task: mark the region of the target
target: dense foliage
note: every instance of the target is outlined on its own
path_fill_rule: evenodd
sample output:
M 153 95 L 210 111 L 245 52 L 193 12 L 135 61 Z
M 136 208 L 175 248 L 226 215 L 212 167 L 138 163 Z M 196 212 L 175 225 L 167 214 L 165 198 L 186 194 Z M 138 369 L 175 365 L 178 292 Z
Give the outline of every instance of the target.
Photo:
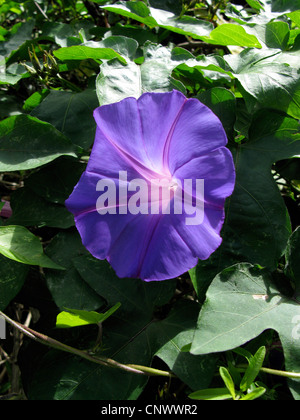
M 104 0 L 0 1 L 0 198 L 11 205 L 12 213 L 2 211 L 0 220 L 0 310 L 7 321 L 6 336 L 0 346 L 0 393 L 3 398 L 62 400 L 133 400 L 252 399 L 257 398 L 271 400 L 300 399 L 300 268 L 299 261 L 300 139 L 298 122 L 300 115 L 300 0 L 249 0 L 245 1 L 181 0 L 108 1 Z M 222 232 L 223 242 L 210 258 L 178 278 L 157 282 L 118 278 L 108 263 L 92 257 L 82 244 L 73 219 L 64 204 L 85 169 L 94 139 L 95 129 L 93 110 L 100 105 L 109 104 L 130 96 L 138 97 L 144 92 L 163 92 L 175 89 L 206 104 L 222 121 L 235 162 L 236 182 L 234 193 L 226 202 L 226 217 Z M 11 326 L 16 321 L 26 326 Z

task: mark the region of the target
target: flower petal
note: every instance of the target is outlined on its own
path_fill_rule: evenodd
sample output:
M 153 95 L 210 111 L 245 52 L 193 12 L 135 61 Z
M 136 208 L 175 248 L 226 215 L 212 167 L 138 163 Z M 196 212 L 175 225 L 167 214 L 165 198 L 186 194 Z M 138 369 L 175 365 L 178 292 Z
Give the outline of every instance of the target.
M 125 227 L 120 234 L 114 241 L 109 251 L 108 260 L 109 261 L 119 277 L 128 277 L 143 278 L 141 271 L 144 264 L 145 255 L 147 255 L 149 243 L 159 221 L 161 217 L 160 215 L 143 215 L 139 214 L 131 218 L 130 222 Z
M 184 180 L 193 179 L 193 196 L 196 196 L 195 188 L 196 184 L 195 179 L 204 179 L 205 211 L 207 207 L 212 206 L 223 207 L 224 205 L 225 198 L 231 195 L 233 191 L 235 182 L 235 173 L 233 159 L 230 151 L 225 147 L 221 147 L 203 156 L 197 157 L 189 161 L 177 169 L 172 177 L 179 179 L 184 186 Z
M 76 227 L 82 239 L 83 244 L 94 257 L 101 259 L 106 259 L 112 246 L 124 229 L 136 216 L 129 213 L 123 214 L 111 214 L 107 212 L 106 214 L 99 214 L 97 210 L 97 201 L 101 193 L 97 191 L 96 187 L 99 180 L 104 179 L 93 173 L 85 172 L 78 183 L 73 192 L 66 202 L 67 209 L 74 214 Z M 116 213 L 119 213 L 118 191 L 119 185 L 116 179 L 114 182 L 116 182 L 116 194 L 115 207 Z
M 209 208 L 204 215 L 204 219 L 201 224 L 189 225 L 186 220 L 190 215 L 182 214 L 184 215 L 172 215 L 170 222 L 184 242 L 188 245 L 191 255 L 205 261 L 222 243 L 222 239 L 220 233 L 224 221 L 225 213 L 223 208 Z
M 130 97 L 122 100 L 122 101 L 108 105 L 104 105 L 94 110 L 94 115 L 97 125 L 99 138 L 105 138 L 126 162 L 139 171 L 144 176 L 140 169 L 148 171 L 151 167 L 151 162 L 149 161 L 143 140 L 141 123 L 136 99 Z M 101 142 L 98 140 L 97 144 Z
M 101 130 L 97 128 L 93 147 L 87 166 L 87 171 L 91 173 L 97 174 L 102 177 L 118 179 L 120 171 L 127 171 L 127 179 L 133 179 L 141 177 L 138 166 L 133 164 L 130 157 L 121 151 L 104 136 Z
M 225 199 L 232 194 L 235 182 L 235 174 L 232 156 L 229 150 L 224 146 L 205 155 L 193 159 L 177 169 L 174 175 L 182 184 L 184 190 L 185 181 L 189 179 L 193 180 L 192 197 L 197 197 L 203 200 L 196 188 L 196 179 L 204 179 L 204 195 L 203 220 L 197 224 L 195 202 L 188 208 L 188 212 L 178 216 L 172 215 L 170 221 L 184 241 L 188 244 L 193 254 L 202 260 L 205 260 L 218 248 L 222 241 L 220 234 L 223 225 L 225 214 L 224 209 Z M 188 206 L 184 201 L 184 209 Z
M 143 264 L 141 265 L 140 274 L 140 278 L 146 281 L 161 280 L 177 277 L 193 267 L 197 264 L 198 259 L 191 251 L 185 240 L 181 237 L 176 228 L 170 222 L 170 215 L 162 216 L 153 233 L 151 239 L 148 244 L 147 252 L 144 256 Z
M 183 106 L 170 138 L 169 144 L 165 151 L 167 156 L 164 158 L 168 160 L 171 175 L 180 167 L 196 157 L 204 155 L 214 150 L 227 144 L 227 138 L 223 127 L 220 121 L 217 117 L 211 110 L 196 99 L 191 98 L 187 100 Z
M 153 168 L 158 172 L 163 173 L 163 172 L 168 173 L 168 168 L 165 167 L 165 162 L 163 161 L 164 151 L 170 135 L 183 106 L 187 100 L 183 94 L 177 91 L 171 91 L 173 92 L 161 93 L 144 93 L 138 100 L 138 106 L 140 117 L 143 136 L 143 139 L 149 160 Z

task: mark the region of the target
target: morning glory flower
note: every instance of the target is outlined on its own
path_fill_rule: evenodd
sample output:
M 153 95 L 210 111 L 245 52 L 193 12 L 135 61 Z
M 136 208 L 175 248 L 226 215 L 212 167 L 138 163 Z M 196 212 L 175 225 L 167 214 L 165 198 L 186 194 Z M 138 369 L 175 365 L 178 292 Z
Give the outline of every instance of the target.
M 138 99 L 129 97 L 119 102 L 99 107 L 93 113 L 97 125 L 94 143 L 86 169 L 65 205 L 74 215 L 75 223 L 85 247 L 95 258 L 108 260 L 119 277 L 141 278 L 146 281 L 167 279 L 177 277 L 196 265 L 199 259 L 205 260 L 219 247 L 222 241 L 220 234 L 224 219 L 224 200 L 233 193 L 235 174 L 232 155 L 226 147 L 227 139 L 221 122 L 210 109 L 194 98 L 187 99 L 181 92 L 175 91 L 164 93 L 145 93 Z
M 12 216 L 12 210 L 9 202 L 4 200 L 0 200 L 1 203 L 5 202 L 4 203 L 4 204 L 0 211 L 0 216 L 6 218 L 8 218 Z

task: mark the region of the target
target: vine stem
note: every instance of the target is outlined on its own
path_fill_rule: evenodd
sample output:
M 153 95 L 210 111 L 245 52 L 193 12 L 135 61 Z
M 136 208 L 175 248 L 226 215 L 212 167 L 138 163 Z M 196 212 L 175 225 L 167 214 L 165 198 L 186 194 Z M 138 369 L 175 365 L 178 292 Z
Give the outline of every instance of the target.
M 262 368 L 261 366 L 260 371 L 263 372 L 270 374 L 284 377 L 292 379 L 300 379 L 300 373 L 296 372 L 292 372 L 279 370 L 263 367 Z M 248 366 L 242 364 L 237 366 L 237 369 L 246 370 Z
M 80 350 L 65 344 L 46 335 L 33 330 L 32 329 L 13 320 L 7 316 L 7 315 L 0 311 L 0 316 L 5 319 L 8 323 L 28 337 L 35 341 L 48 346 L 55 349 L 70 353 L 77 356 L 81 357 L 89 361 L 108 367 L 116 368 L 132 373 L 148 376 L 156 376 L 175 377 L 175 375 L 170 372 L 139 365 L 123 364 L 109 358 L 96 356 L 91 353 L 87 351 Z

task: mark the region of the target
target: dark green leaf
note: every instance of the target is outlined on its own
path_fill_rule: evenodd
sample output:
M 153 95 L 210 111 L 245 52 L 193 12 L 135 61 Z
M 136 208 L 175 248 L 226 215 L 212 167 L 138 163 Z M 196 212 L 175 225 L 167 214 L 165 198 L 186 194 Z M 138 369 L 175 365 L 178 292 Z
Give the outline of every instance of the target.
M 17 225 L 42 227 L 45 226 L 65 229 L 74 225 L 74 216 L 67 210 L 65 206 L 59 204 L 51 203 L 38 195 L 30 189 L 25 187 L 13 192 L 11 199 L 11 205 L 13 212 L 13 214 L 9 220 L 12 223 Z
M 288 44 L 290 33 L 289 27 L 287 23 L 286 22 L 276 21 L 272 21 L 274 22 L 269 22 L 266 27 L 265 39 L 266 41 L 267 46 L 271 48 L 278 48 L 282 50 L 286 49 Z
M 170 12 L 172 12 L 177 15 L 181 15 L 180 14 L 182 10 L 182 2 L 179 0 L 149 0 L 149 5 L 154 8 L 159 9 L 166 10 Z
M 8 40 L 4 42 L 0 42 L 0 56 L 3 55 L 1 56 L 9 57 L 14 51 L 18 50 L 19 47 L 29 39 L 31 39 L 31 36 L 34 25 L 34 21 L 32 20 L 27 21 L 29 22 L 20 23 L 16 24 L 18 25 L 15 33 L 11 33 L 9 38 Z
M 293 298 L 282 294 L 278 289 L 268 271 L 260 269 L 249 264 L 244 263 L 235 265 L 224 270 L 215 277 L 208 290 L 206 300 L 201 310 L 191 349 L 192 354 L 204 354 L 212 352 L 229 350 L 237 347 L 256 337 L 267 329 L 273 329 L 278 332 L 284 349 L 286 370 L 300 372 L 299 348 L 300 343 L 296 338 L 295 314 L 299 314 L 300 306 Z M 299 381 L 295 380 L 289 382 L 294 396 L 299 397 Z M 261 356 L 258 361 L 261 362 Z
M 234 126 L 236 118 L 236 100 L 234 96 L 230 91 L 220 87 L 216 87 L 209 90 L 207 90 L 197 96 L 200 101 L 206 105 L 218 116 L 222 123 L 228 137 L 233 139 L 234 131 Z
M 72 143 L 49 123 L 43 122 L 33 117 L 26 115 L 16 115 L 8 118 L 0 122 L 0 171 L 6 171 L 25 170 L 35 168 L 51 161 L 62 155 L 76 156 L 75 151 L 76 150 Z
M 272 11 L 275 12 L 286 12 L 298 10 L 300 9 L 300 0 L 272 0 Z
M 65 91 L 56 91 L 52 90 L 42 102 L 32 111 L 31 115 L 41 120 L 49 123 L 71 140 L 75 144 L 87 149 L 93 143 L 94 139 L 96 125 L 93 116 L 94 109 L 99 105 L 95 89 L 87 89 L 79 93 L 73 93 Z
M 87 20 L 85 21 L 82 20 L 78 22 L 65 23 L 61 22 L 49 21 L 44 23 L 41 29 L 38 39 L 39 41 L 43 40 L 52 40 L 57 44 L 62 47 L 66 47 L 82 43 L 79 37 L 79 30 L 84 29 L 87 34 L 89 29 L 93 27 L 92 23 Z
M 18 293 L 21 289 L 28 273 L 29 268 L 27 265 L 19 263 L 0 255 L 0 310 L 3 311 L 7 307 L 10 302 Z
M 98 295 L 83 279 L 73 265 L 72 260 L 74 258 L 88 253 L 82 244 L 79 234 L 75 231 L 60 231 L 54 238 L 44 251 L 52 260 L 66 268 L 66 270 L 62 271 L 46 270 L 45 274 L 48 287 L 57 306 L 62 310 L 66 307 L 76 309 L 91 311 L 99 309 L 105 305 L 105 300 Z M 72 290 L 72 293 L 66 293 L 67 290 Z
M 72 158 L 66 157 L 62 157 L 40 168 L 29 176 L 26 180 L 25 186 L 30 188 L 37 195 L 52 203 L 64 205 L 66 200 L 72 192 L 74 187 L 77 183 L 84 170 L 86 169 L 86 164 Z
M 160 349 L 154 354 L 166 363 L 170 370 L 174 373 L 193 390 L 209 386 L 211 379 L 214 375 L 217 359 L 214 354 L 200 356 L 196 356 L 184 351 L 183 347 L 192 341 L 194 331 L 194 327 L 199 311 L 199 306 L 193 302 L 183 301 L 174 306 L 167 318 L 150 325 L 145 332 L 147 336 L 147 340 L 156 343 L 153 347 L 153 351 L 157 347 Z

